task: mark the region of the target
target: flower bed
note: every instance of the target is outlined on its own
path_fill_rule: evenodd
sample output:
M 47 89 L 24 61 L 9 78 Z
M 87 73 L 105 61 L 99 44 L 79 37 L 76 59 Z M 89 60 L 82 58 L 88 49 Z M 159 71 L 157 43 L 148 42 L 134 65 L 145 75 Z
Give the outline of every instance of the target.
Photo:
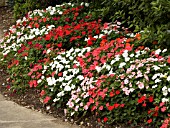
M 2 61 L 7 64 L 8 71 L 11 75 L 10 79 L 14 84 L 10 87 L 18 91 L 28 88 L 36 88 L 41 91 L 40 95 L 44 104 L 56 106 L 56 108 L 64 108 L 65 115 L 73 117 L 86 115 L 89 112 L 98 117 L 98 121 L 107 124 L 122 124 L 132 126 L 136 126 L 141 124 L 145 126 L 158 127 L 168 127 L 169 121 L 169 95 L 170 89 L 169 85 L 170 77 L 169 65 L 170 61 L 170 57 L 168 57 L 167 49 L 151 49 L 136 43 L 141 37 L 140 33 L 135 34 L 128 32 L 128 29 L 121 27 L 119 22 L 102 24 L 100 19 L 96 19 L 90 12 L 89 3 L 83 3 L 78 6 L 69 3 L 61 5 L 56 5 L 56 7 L 49 7 L 45 10 L 36 10 L 30 13 L 22 20 L 18 20 L 15 26 L 12 26 L 2 41 L 1 45 L 3 56 Z

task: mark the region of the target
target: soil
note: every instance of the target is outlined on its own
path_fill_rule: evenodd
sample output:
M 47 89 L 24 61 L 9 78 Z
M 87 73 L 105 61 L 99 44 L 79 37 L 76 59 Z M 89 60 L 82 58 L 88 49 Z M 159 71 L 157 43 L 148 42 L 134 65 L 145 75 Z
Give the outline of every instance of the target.
M 104 125 L 101 123 L 97 122 L 97 118 L 93 115 L 90 112 L 85 118 L 84 116 L 82 117 L 75 118 L 73 119 L 65 117 L 62 108 L 58 109 L 52 106 L 45 106 L 42 102 L 39 95 L 40 93 L 40 91 L 35 89 L 36 88 L 29 88 L 25 89 L 23 93 L 21 92 L 19 93 L 15 91 L 10 90 L 11 83 L 8 81 L 9 75 L 6 70 L 6 67 L 4 67 L 0 65 L 0 92 L 7 100 L 11 100 L 15 102 L 20 105 L 24 106 L 29 109 L 35 110 L 36 111 L 40 111 L 43 113 L 49 114 L 54 116 L 54 117 L 62 119 L 64 121 L 69 121 L 70 123 L 74 123 L 80 125 L 82 125 L 88 128 L 110 128 L 117 127 L 112 125 L 113 126 Z M 11 8 L 7 7 L 0 7 L 0 33 L 1 31 L 4 33 L 7 31 L 10 26 L 14 24 L 13 11 Z

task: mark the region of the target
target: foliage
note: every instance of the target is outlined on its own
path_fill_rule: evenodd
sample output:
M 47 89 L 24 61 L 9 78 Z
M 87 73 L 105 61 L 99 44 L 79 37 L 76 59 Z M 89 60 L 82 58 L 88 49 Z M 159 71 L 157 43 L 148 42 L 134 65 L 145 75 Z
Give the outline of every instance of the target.
M 106 21 L 112 20 L 113 21 L 118 20 L 122 22 L 124 26 L 125 26 L 131 29 L 133 31 L 134 29 L 136 33 L 137 32 L 144 30 L 149 33 L 146 34 L 149 35 L 149 39 L 148 37 L 143 39 L 144 43 L 149 42 L 148 46 L 152 45 L 151 42 L 156 40 L 163 47 L 169 46 L 170 44 L 170 33 L 166 31 L 170 29 L 170 21 L 169 23 L 170 17 L 170 1 L 168 0 L 122 0 L 124 1 L 116 0 L 105 0 L 103 1 L 99 0 L 97 1 L 93 1 L 94 4 L 96 9 L 96 15 L 101 15 L 102 18 L 103 16 L 103 20 Z
M 68 0 L 65 0 L 61 2 L 62 1 L 54 0 L 14 0 L 14 18 L 16 19 L 20 18 L 24 16 L 30 11 L 37 9 L 43 9 L 49 6 L 55 6 L 57 4 L 61 4 L 65 2 L 68 2 Z
M 123 124 L 131 126 L 142 126 L 167 128 L 170 120 L 169 117 L 170 112 L 169 108 L 170 78 L 170 58 L 167 49 L 155 48 L 150 48 L 145 45 L 138 43 L 146 33 L 130 33 L 127 28 L 122 27 L 121 23 L 117 21 L 112 23 L 106 23 L 102 24 L 100 19 L 96 18 L 88 7 L 89 3 L 83 3 L 76 5 L 69 3 L 59 5 L 53 7 L 49 7 L 44 10 L 36 10 L 27 14 L 29 15 L 21 20 L 17 20 L 16 25 L 12 26 L 9 31 L 1 42 L 1 46 L 3 55 L 1 61 L 8 65 L 8 71 L 11 75 L 10 79 L 13 84 L 11 88 L 17 91 L 27 88 L 35 88 L 41 91 L 40 97 L 45 105 L 52 105 L 58 108 L 64 108 L 64 112 L 66 116 L 82 116 L 90 112 L 98 117 L 99 122 L 110 124 Z

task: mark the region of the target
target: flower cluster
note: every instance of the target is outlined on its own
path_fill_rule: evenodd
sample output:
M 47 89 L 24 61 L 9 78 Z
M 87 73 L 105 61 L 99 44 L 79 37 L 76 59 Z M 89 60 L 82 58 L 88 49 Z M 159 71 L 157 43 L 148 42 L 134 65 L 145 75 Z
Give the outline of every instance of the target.
M 142 123 L 147 126 L 168 127 L 170 110 L 169 109 L 170 101 L 169 97 L 170 89 L 170 70 L 169 66 L 170 62 L 170 58 L 167 49 L 152 49 L 148 47 L 139 45 L 136 41 L 140 40 L 142 35 L 139 33 L 130 33 L 127 28 L 122 27 L 120 22 L 102 24 L 101 20 L 94 17 L 89 12 L 88 3 L 83 3 L 76 5 L 69 3 L 61 5 L 56 5 L 56 7 L 49 7 L 44 10 L 35 10 L 22 19 L 17 21 L 16 24 L 9 29 L 1 43 L 2 52 L 4 56 L 1 60 L 7 64 L 8 71 L 11 75 L 10 79 L 13 84 L 12 88 L 16 89 L 35 88 L 41 91 L 40 96 L 45 104 L 53 105 L 57 107 L 63 107 L 67 116 L 74 116 L 84 114 L 88 111 L 98 117 L 98 121 L 111 124 L 122 123 L 133 125 Z

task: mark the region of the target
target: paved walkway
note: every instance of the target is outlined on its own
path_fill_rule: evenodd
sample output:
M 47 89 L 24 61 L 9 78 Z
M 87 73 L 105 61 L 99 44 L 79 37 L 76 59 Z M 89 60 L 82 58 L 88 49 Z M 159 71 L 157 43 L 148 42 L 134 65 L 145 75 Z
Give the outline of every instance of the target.
M 32 110 L 28 109 L 18 105 L 15 103 L 14 102 L 5 100 L 3 96 L 1 94 L 0 96 L 0 128 L 78 128 L 78 126 L 70 124 L 66 122 L 63 122 L 60 120 L 47 115 L 43 114 L 39 112 L 36 112 Z

